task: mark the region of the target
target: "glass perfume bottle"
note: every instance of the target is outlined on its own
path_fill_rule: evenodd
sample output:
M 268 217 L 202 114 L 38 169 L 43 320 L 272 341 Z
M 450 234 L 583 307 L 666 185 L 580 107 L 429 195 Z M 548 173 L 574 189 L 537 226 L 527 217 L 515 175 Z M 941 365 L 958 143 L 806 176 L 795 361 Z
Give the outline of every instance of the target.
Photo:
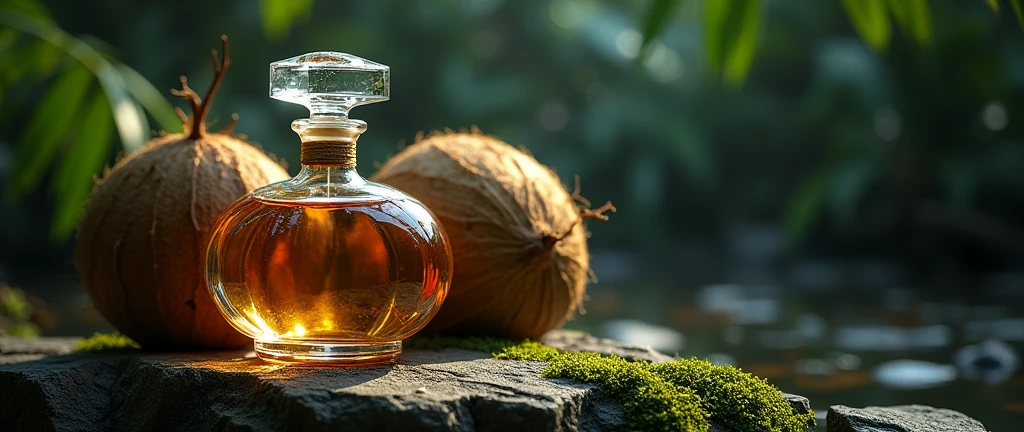
M 311 118 L 294 120 L 291 128 L 301 137 L 301 170 L 295 178 L 260 188 L 232 204 L 215 223 L 206 258 L 206 277 L 212 296 L 232 326 L 254 339 L 257 356 L 273 362 L 348 365 L 392 363 L 401 352 L 401 341 L 421 329 L 439 309 L 448 291 L 452 270 L 451 252 L 444 231 L 432 213 L 418 201 L 393 188 L 364 180 L 355 169 L 356 140 L 366 129 L 365 122 L 348 118 L 348 111 L 356 106 L 389 99 L 389 67 L 344 53 L 315 52 L 270 64 L 270 97 L 307 106 Z

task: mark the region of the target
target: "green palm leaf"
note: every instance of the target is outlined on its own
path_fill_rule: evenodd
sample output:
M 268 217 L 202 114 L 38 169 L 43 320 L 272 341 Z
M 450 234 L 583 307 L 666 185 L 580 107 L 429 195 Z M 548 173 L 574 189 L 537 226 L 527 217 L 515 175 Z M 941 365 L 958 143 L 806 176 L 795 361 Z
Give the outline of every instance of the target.
M 891 25 L 888 14 L 886 0 L 843 0 L 843 5 L 849 19 L 855 30 L 870 47 L 876 51 L 883 51 L 888 48 L 891 37 Z
M 704 26 L 705 46 L 705 54 L 708 64 L 712 69 L 721 71 L 725 84 L 736 87 L 742 84 L 753 63 L 761 27 L 761 0 L 720 0 L 718 1 L 708 1 L 705 5 L 705 21 Z
M 85 109 L 80 126 L 72 140 L 72 144 L 60 162 L 55 178 L 54 186 L 56 194 L 62 198 L 57 203 L 55 216 L 51 229 L 51 235 L 56 241 L 68 238 L 76 226 L 81 210 L 87 199 L 92 188 L 94 175 L 102 169 L 113 147 L 110 107 L 106 95 L 96 93 Z
M 82 66 L 76 65 L 59 77 L 45 95 L 28 122 L 25 130 L 20 139 L 14 175 L 8 191 L 14 198 L 36 187 L 57 153 L 61 139 L 65 134 L 72 123 L 82 101 L 89 89 L 92 79 L 91 73 Z
M 907 36 L 909 36 L 919 44 L 924 45 L 930 43 L 932 37 L 931 20 L 929 9 L 926 0 L 889 0 L 889 9 L 896 23 Z

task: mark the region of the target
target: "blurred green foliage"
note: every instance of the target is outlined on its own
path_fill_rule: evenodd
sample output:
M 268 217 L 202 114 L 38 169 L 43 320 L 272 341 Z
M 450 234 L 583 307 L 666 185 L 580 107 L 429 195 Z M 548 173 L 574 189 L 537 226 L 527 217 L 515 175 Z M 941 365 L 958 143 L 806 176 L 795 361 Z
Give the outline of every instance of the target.
M 20 136 L 17 163 L 6 192 L 9 197 L 17 198 L 37 187 L 43 175 L 61 152 L 61 147 L 74 135 L 84 139 L 70 146 L 59 162 L 60 170 L 52 183 L 55 199 L 56 214 L 51 234 L 56 239 L 66 239 L 77 221 L 77 215 L 91 188 L 91 180 L 107 160 L 112 146 L 108 123 L 115 120 L 122 144 L 129 150 L 140 148 L 148 136 L 148 122 L 134 94 L 155 93 L 146 79 L 135 79 L 131 88 L 121 74 L 130 68 L 113 62 L 87 41 L 67 35 L 54 24 L 45 8 L 31 0 L 6 0 L 0 12 L 0 28 L 5 42 L 1 48 L 5 58 L 19 63 L 19 67 L 3 68 L 0 90 L 6 96 L 42 80 L 50 85 Z M 164 99 L 150 100 L 155 115 L 170 113 L 170 107 Z M 93 82 L 99 83 L 100 89 L 92 90 Z M 4 100 L 8 103 L 19 98 L 15 96 Z
M 181 124 L 166 97 L 138 72 L 115 59 L 105 43 L 91 38 L 77 38 L 66 33 L 57 26 L 46 7 L 37 0 L 4 0 L 0 5 L 0 54 L 8 65 L 0 70 L 0 94 L 6 95 L 30 87 L 47 88 L 20 136 L 18 154 L 6 193 L 9 198 L 18 198 L 35 189 L 52 164 L 57 164 L 52 187 L 55 208 L 50 237 L 59 242 L 70 237 L 91 189 L 94 178 L 111 156 L 114 146 L 111 126 L 115 126 L 124 152 L 138 150 L 149 138 L 149 123 L 144 111 L 149 113 L 164 130 L 177 131 Z M 264 30 L 268 36 L 281 37 L 288 33 L 292 21 L 307 15 L 313 0 L 263 0 L 262 6 Z M 19 104 L 26 102 L 14 96 L 12 103 Z
M 135 3 L 119 0 L 99 9 L 92 0 L 50 8 L 52 17 L 29 0 L 3 0 L 4 18 L 16 13 L 32 17 L 66 44 L 55 45 L 7 21 L 0 22 L 0 61 L 15 66 L 1 68 L 0 178 L 17 204 L 4 204 L 9 224 L 0 228 L 4 243 L 52 255 L 52 246 L 37 246 L 41 214 L 56 214 L 50 236 L 67 237 L 88 192 L 91 177 L 119 151 L 129 151 L 116 115 L 86 123 L 116 109 L 93 70 L 66 47 L 84 45 L 113 67 L 124 84 L 132 111 L 165 130 L 177 130 L 166 92 L 183 72 L 199 85 L 210 76 L 207 52 L 221 33 L 231 35 L 234 63 L 214 108 L 213 121 L 235 111 L 242 117 L 237 129 L 287 161 L 297 161 L 296 139 L 286 125 L 306 113 L 266 98 L 266 64 L 299 53 L 325 49 L 351 52 L 392 66 L 392 101 L 359 111 L 371 128 L 361 140 L 360 169 L 365 175 L 420 131 L 476 126 L 515 145 L 523 145 L 570 183 L 574 173 L 582 176 L 585 195 L 599 201 L 610 199 L 621 209 L 612 224 L 593 224 L 595 245 L 656 248 L 719 235 L 737 224 L 780 223 L 796 242 L 814 233 L 887 232 L 898 238 L 909 224 L 943 213 L 929 222 L 958 229 L 975 216 L 1002 221 L 1014 231 L 1022 213 L 1021 180 L 1013 165 L 1021 153 L 1016 113 L 1023 60 L 1019 27 L 996 2 L 873 1 L 869 2 L 654 0 L 630 3 L 582 0 L 372 2 L 352 4 L 304 1 Z M 71 113 L 38 115 L 64 127 L 35 127 L 34 117 L 50 104 Z M 56 199 L 45 205 L 35 188 L 48 185 Z M 15 162 L 4 157 L 9 142 L 20 143 Z M 64 94 L 59 103 L 48 103 L 50 92 Z
M 886 0 L 843 0 L 843 4 L 854 27 L 869 46 L 880 51 L 888 48 L 891 34 L 891 26 L 888 15 Z
M 753 63 L 757 41 L 760 35 L 761 13 L 761 0 L 724 0 L 707 2 L 705 6 L 705 45 L 704 49 L 708 65 L 716 70 L 721 70 L 724 83 L 735 86 L 741 85 Z
M 9 287 L 5 284 L 0 283 L 0 335 L 8 335 L 18 337 L 35 337 L 39 335 L 40 329 L 36 324 L 31 321 L 33 310 L 32 306 L 22 291 L 16 288 Z
M 263 32 L 268 38 L 279 40 L 288 35 L 294 22 L 301 20 L 305 20 L 308 16 L 313 6 L 313 0 L 260 0 L 260 10 Z
M 761 9 L 764 2 L 760 0 L 723 0 L 704 2 L 704 49 L 709 67 L 722 73 L 724 83 L 735 87 L 742 84 L 752 65 L 764 18 Z M 861 37 L 869 46 L 880 51 L 888 48 L 891 32 L 889 14 L 909 37 L 921 44 L 927 44 L 931 38 L 931 20 L 927 0 L 843 0 L 842 3 L 850 20 Z M 680 0 L 653 0 L 647 13 L 643 28 L 642 54 L 647 54 L 649 47 L 665 26 Z M 998 12 L 998 3 L 994 0 L 988 2 L 994 10 Z M 1019 1 L 1013 0 L 1016 8 Z

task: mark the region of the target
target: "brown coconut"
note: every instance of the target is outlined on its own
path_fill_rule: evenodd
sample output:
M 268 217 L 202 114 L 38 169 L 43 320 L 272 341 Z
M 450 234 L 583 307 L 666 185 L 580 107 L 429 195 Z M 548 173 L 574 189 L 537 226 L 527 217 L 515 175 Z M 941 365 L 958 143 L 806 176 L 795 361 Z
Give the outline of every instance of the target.
M 205 119 L 216 91 L 230 62 L 224 37 L 224 58 L 218 65 L 214 51 L 215 78 L 204 101 L 182 81 L 182 90 L 171 92 L 189 101 L 193 116 L 188 118 L 179 110 L 187 132 L 159 137 L 117 163 L 97 184 L 79 227 L 75 262 L 84 286 L 97 311 L 121 332 L 149 349 L 192 348 L 237 348 L 251 341 L 227 324 L 211 298 L 204 277 L 205 252 L 212 224 L 221 212 L 235 200 L 256 188 L 289 178 L 286 171 L 262 152 L 240 139 L 230 136 L 234 121 L 219 133 L 207 133 Z
M 449 293 L 440 311 L 425 329 L 453 334 L 495 336 L 515 339 L 536 338 L 563 324 L 581 304 L 590 274 L 586 229 L 580 222 L 587 217 L 602 218 L 603 210 L 614 210 L 610 203 L 595 212 L 581 211 L 577 204 L 578 194 L 568 193 L 555 173 L 529 155 L 497 139 L 477 133 L 448 133 L 433 135 L 412 145 L 388 161 L 372 178 L 403 190 L 419 200 L 437 215 L 449 238 L 453 255 L 454 272 Z

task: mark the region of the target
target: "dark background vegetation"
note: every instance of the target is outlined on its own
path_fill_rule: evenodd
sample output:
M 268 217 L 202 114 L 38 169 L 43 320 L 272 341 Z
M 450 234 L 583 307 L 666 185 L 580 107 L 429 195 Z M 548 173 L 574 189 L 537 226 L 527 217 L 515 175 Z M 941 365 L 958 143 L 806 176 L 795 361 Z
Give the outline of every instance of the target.
M 1023 382 L 1016 353 L 1024 341 L 1024 124 L 1024 37 L 1009 1 L 927 2 L 926 28 L 894 9 L 883 30 L 871 29 L 855 2 L 724 0 L 726 19 L 711 20 L 709 1 L 528 1 L 218 2 L 44 1 L 45 13 L 28 0 L 2 0 L 0 5 L 51 22 L 115 63 L 129 65 L 164 95 L 184 72 L 196 89 L 204 89 L 213 75 L 207 50 L 219 47 L 219 35 L 230 35 L 233 63 L 211 113 L 223 126 L 232 112 L 242 117 L 236 129 L 297 169 L 298 141 L 287 125 L 305 109 L 267 98 L 268 63 L 315 50 L 345 51 L 392 67 L 392 100 L 356 109 L 352 116 L 370 124 L 360 143 L 360 172 L 367 176 L 420 132 L 475 127 L 529 151 L 558 172 L 568 186 L 580 175 L 585 196 L 596 202 L 613 201 L 619 209 L 608 223 L 590 223 L 594 270 L 602 281 L 590 289 L 589 312 L 569 325 L 630 341 L 651 342 L 670 352 L 718 358 L 764 376 L 789 391 L 810 395 L 817 410 L 835 402 L 856 405 L 921 402 L 963 410 L 997 431 L 1024 413 Z M 128 147 L 105 116 L 106 130 L 83 123 L 87 104 L 77 107 L 48 159 L 33 151 L 31 126 L 45 95 L 77 63 L 62 52 L 10 26 L 11 14 L 0 16 L 0 182 L 6 198 L 0 206 L 0 281 L 23 289 L 37 308 L 35 322 L 48 334 L 80 334 L 106 328 L 89 310 L 70 263 L 74 218 L 87 195 L 90 177 Z M 150 129 L 175 126 L 164 102 L 144 102 Z M 1007 375 L 985 380 L 970 359 L 977 351 L 989 356 Z M 99 101 L 101 88 L 91 81 L 82 92 Z M 886 379 L 886 366 L 898 367 L 896 385 Z M 915 387 L 906 377 L 934 377 Z

